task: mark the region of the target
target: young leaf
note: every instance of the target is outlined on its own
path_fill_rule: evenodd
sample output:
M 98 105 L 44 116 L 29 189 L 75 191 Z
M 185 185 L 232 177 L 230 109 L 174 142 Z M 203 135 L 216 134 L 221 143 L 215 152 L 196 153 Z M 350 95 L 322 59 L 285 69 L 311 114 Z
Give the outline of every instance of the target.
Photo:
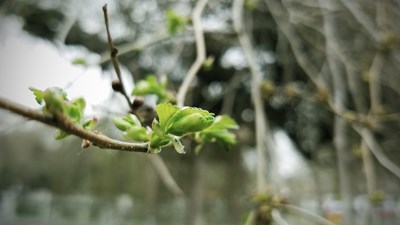
M 56 87 L 51 87 L 53 88 L 49 88 L 44 91 L 42 96 L 44 101 L 46 104 L 46 110 L 52 114 L 60 113 L 64 112 L 65 108 L 65 102 L 67 99 L 66 93 L 60 88 Z
M 151 136 L 150 143 L 149 142 L 149 147 L 152 153 L 157 153 L 161 151 L 161 147 L 163 147 L 169 144 L 170 144 L 170 137 L 166 136 L 158 136 L 154 131 Z
M 150 136 L 146 129 L 144 127 L 138 126 L 131 126 L 124 135 L 124 139 L 129 140 L 141 142 L 146 142 L 150 140 Z
M 82 126 L 84 129 L 89 130 L 93 129 L 95 125 L 96 125 L 98 120 L 97 117 L 92 117 L 94 118 L 89 118 L 85 119 L 85 120 Z
M 55 137 L 56 140 L 60 140 L 65 138 L 69 136 L 70 134 L 63 131 L 59 130 Z
M 188 20 L 185 18 L 177 14 L 176 13 L 176 12 L 171 9 L 168 9 L 166 14 L 167 18 L 167 27 L 170 34 L 174 35 L 185 26 Z
M 40 105 L 42 104 L 43 100 L 43 91 L 40 90 L 32 87 L 29 87 L 29 88 L 33 93 L 35 97 L 36 102 Z
M 141 124 L 137 117 L 136 116 L 131 114 L 127 114 L 127 115 L 115 117 L 114 116 L 113 121 L 115 125 L 118 129 L 122 131 L 126 131 L 132 126 L 141 126 Z
M 139 80 L 135 85 L 132 95 L 142 96 L 146 95 L 153 94 L 157 95 L 158 99 L 158 102 L 163 102 L 167 100 L 169 96 L 165 90 L 166 84 L 167 84 L 166 80 L 164 81 L 160 84 L 157 79 L 155 75 L 148 75 L 145 80 Z
M 176 106 L 169 103 L 161 103 L 163 104 L 158 104 L 156 107 L 156 111 L 159 118 L 159 123 L 162 130 L 165 131 L 166 127 L 170 122 L 169 122 L 172 117 L 175 113 L 179 111 L 179 108 Z
M 85 58 L 75 58 L 71 63 L 74 65 L 86 65 L 87 63 Z
M 178 138 L 174 137 L 171 137 L 172 142 L 174 147 L 177 153 L 178 152 L 180 154 L 185 154 L 184 147 Z
M 236 136 L 227 129 L 238 129 L 238 126 L 236 122 L 228 116 L 224 115 L 225 116 L 217 116 L 212 125 L 206 129 L 202 131 L 195 134 L 195 140 L 201 145 L 199 146 L 203 146 L 205 142 L 217 142 L 229 148 L 230 147 L 236 144 Z M 196 151 L 200 151 L 201 147 L 197 148 L 196 147 Z
M 187 134 L 197 132 L 203 130 L 212 125 L 214 120 L 213 113 L 209 113 L 208 111 L 201 109 L 193 107 L 184 107 L 174 114 L 171 119 L 167 123 L 165 128 L 165 132 L 168 133 L 179 136 L 183 136 Z
M 71 120 L 76 123 L 80 123 L 80 122 L 84 115 L 84 111 L 86 104 L 85 100 L 82 98 L 77 98 L 72 101 L 65 107 L 66 109 L 66 113 Z

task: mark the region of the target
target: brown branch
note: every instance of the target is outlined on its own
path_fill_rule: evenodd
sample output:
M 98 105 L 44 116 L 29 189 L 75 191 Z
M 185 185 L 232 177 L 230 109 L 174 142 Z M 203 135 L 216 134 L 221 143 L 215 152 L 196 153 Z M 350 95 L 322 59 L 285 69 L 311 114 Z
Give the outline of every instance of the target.
M 110 51 L 110 55 L 112 63 L 119 81 L 120 81 L 121 85 L 120 93 L 124 96 L 127 101 L 130 108 L 133 108 L 132 103 L 126 91 L 124 86 L 118 59 L 118 49 L 114 46 L 111 35 L 109 27 L 109 21 L 108 17 L 107 4 L 105 4 L 102 9 L 103 9 L 104 16 L 108 42 Z
M 66 117 L 62 115 L 55 116 L 43 114 L 41 111 L 35 110 L 10 101 L 0 97 L 0 108 L 6 109 L 12 112 L 25 117 L 29 119 L 35 120 L 40 122 L 60 129 L 61 130 L 79 137 L 85 140 L 89 141 L 94 145 L 100 148 L 109 149 L 132 152 L 137 152 L 148 153 L 148 148 L 147 143 L 134 143 L 121 141 L 110 138 L 109 137 L 99 133 L 83 129 L 83 128 L 73 123 Z

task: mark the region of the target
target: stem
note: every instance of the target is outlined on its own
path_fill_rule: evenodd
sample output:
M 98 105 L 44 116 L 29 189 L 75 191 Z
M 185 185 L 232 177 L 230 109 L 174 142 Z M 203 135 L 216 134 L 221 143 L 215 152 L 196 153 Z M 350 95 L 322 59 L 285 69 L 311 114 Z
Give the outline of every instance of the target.
M 357 126 L 353 126 L 354 130 L 355 129 L 365 142 L 368 147 L 374 155 L 380 164 L 383 166 L 399 178 L 400 178 L 400 167 L 398 166 L 394 163 L 384 154 L 382 149 L 378 142 L 375 138 L 371 132 L 371 131 L 366 128 L 359 127 Z
M 281 214 L 277 209 L 273 209 L 271 213 L 273 220 L 277 225 L 291 225 L 286 221 L 284 220 Z
M 347 225 L 351 224 L 352 218 L 351 210 L 352 206 L 351 185 L 351 178 L 348 171 L 349 167 L 348 160 L 349 156 L 348 151 L 348 140 L 347 136 L 348 126 L 346 122 L 342 117 L 335 115 L 334 120 L 334 145 L 336 149 L 340 183 L 340 189 L 343 199 L 343 209 L 344 213 L 343 224 Z M 338 44 L 335 33 L 336 33 L 336 21 L 332 11 L 322 9 L 323 21 L 323 29 L 326 42 L 326 55 L 333 83 L 333 104 L 336 110 L 341 113 L 346 110 L 345 106 L 346 92 L 345 88 L 346 84 L 345 80 L 340 71 L 341 65 L 336 55 L 333 51 L 333 47 Z M 329 8 L 334 8 L 335 6 L 332 0 L 322 1 L 324 0 L 318 0 L 321 6 L 325 5 Z
M 108 17 L 107 4 L 105 4 L 102 9 L 103 9 L 104 16 L 108 42 L 110 51 L 110 54 L 111 60 L 117 76 L 122 86 L 121 93 L 125 98 L 130 108 L 132 108 L 132 104 L 128 94 L 127 93 L 124 86 L 118 59 L 118 49 L 114 46 L 111 35 L 109 27 L 109 21 Z
M 272 150 L 272 145 L 271 140 L 269 134 L 269 128 L 266 116 L 264 112 L 264 101 L 263 103 L 260 87 L 261 82 L 262 84 L 262 75 L 259 66 L 256 61 L 255 57 L 255 53 L 248 33 L 244 30 L 243 21 L 243 8 L 244 0 L 235 0 L 233 7 L 233 17 L 234 27 L 239 37 L 239 41 L 243 49 L 246 58 L 250 68 L 251 74 L 251 93 L 252 99 L 254 103 L 255 113 L 256 139 L 257 161 L 257 191 L 263 191 L 266 185 L 266 165 L 265 152 L 266 146 L 270 152 Z
M 316 223 L 323 225 L 338 225 L 322 217 L 300 207 L 293 205 L 287 204 L 283 204 L 285 205 L 282 205 L 283 208 L 292 213 L 293 213 L 306 217 L 310 220 Z
M 102 134 L 87 130 L 71 122 L 68 118 L 63 115 L 54 116 L 46 115 L 41 112 L 18 104 L 2 98 L 0 98 L 0 108 L 3 108 L 22 116 L 29 118 L 60 129 L 66 132 L 80 137 L 89 141 L 94 145 L 100 148 L 110 149 L 123 151 L 136 152 L 141 152 L 145 153 L 148 152 L 147 143 L 134 143 L 121 141 L 110 138 Z
M 177 105 L 180 107 L 184 106 L 186 94 L 187 94 L 189 87 L 191 83 L 200 69 L 203 63 L 206 58 L 206 52 L 204 36 L 203 29 L 201 21 L 201 15 L 208 1 L 209 0 L 199 0 L 195 6 L 192 16 L 194 31 L 196 43 L 196 49 L 197 53 L 195 62 L 191 66 L 181 85 L 177 94 Z

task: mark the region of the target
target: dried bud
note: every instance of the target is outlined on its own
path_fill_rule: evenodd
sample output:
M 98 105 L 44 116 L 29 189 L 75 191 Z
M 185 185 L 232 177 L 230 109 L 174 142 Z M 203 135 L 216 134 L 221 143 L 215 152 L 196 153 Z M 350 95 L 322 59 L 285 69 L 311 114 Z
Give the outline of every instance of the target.
M 113 80 L 112 83 L 112 87 L 114 91 L 118 92 L 122 92 L 123 88 L 122 90 L 122 82 L 121 84 L 120 80 L 116 79 L 117 80 Z
M 90 147 L 91 143 L 89 140 L 85 139 L 83 139 L 81 147 L 83 148 L 87 148 Z

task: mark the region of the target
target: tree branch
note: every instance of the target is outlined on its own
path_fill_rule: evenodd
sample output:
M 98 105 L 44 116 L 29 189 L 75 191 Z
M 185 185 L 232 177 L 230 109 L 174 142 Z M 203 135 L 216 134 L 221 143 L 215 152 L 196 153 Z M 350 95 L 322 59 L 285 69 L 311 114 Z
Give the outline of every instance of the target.
M 183 81 L 178 91 L 177 96 L 177 105 L 180 107 L 184 106 L 185 98 L 191 83 L 195 77 L 196 74 L 200 69 L 203 63 L 206 58 L 206 52 L 204 36 L 203 29 L 201 21 L 201 15 L 208 1 L 209 0 L 199 0 L 195 6 L 192 16 L 194 30 L 196 43 L 196 48 L 197 54 L 195 62 L 193 63 Z
M 322 217 L 300 207 L 294 205 L 286 204 L 280 205 L 289 212 L 300 215 L 306 217 L 310 220 L 322 225 L 336 225 L 336 224 Z
M 132 103 L 126 91 L 124 86 L 118 59 L 118 49 L 114 46 L 111 35 L 109 27 L 109 21 L 108 17 L 107 4 L 105 4 L 102 9 L 103 9 L 104 16 L 106 29 L 107 33 L 108 42 L 110 51 L 110 55 L 112 63 L 119 81 L 120 81 L 121 85 L 120 93 L 121 91 L 121 93 L 125 98 L 130 108 L 132 108 Z
M 251 96 L 254 103 L 255 113 L 256 139 L 257 161 L 257 191 L 263 191 L 266 185 L 266 170 L 265 149 L 272 151 L 273 147 L 270 135 L 268 121 L 264 112 L 264 104 L 261 93 L 260 86 L 262 82 L 262 75 L 259 66 L 256 61 L 255 54 L 249 35 L 244 28 L 243 23 L 243 12 L 244 0 L 235 0 L 233 4 L 233 21 L 235 30 L 238 35 L 240 43 L 242 47 L 251 72 Z
M 365 142 L 368 147 L 374 155 L 380 164 L 383 166 L 399 178 L 400 178 L 400 167 L 398 166 L 394 163 L 384 154 L 382 149 L 378 142 L 375 138 L 371 132 L 371 131 L 364 127 L 353 125 L 353 127 L 362 138 Z
M 281 214 L 277 209 L 273 209 L 271 213 L 271 215 L 273 219 L 274 222 L 278 225 L 291 225 L 286 221 L 284 220 Z
M 62 115 L 56 116 L 46 115 L 39 111 L 23 106 L 0 97 L 0 107 L 8 110 L 12 112 L 25 117 L 29 119 L 35 120 L 40 122 L 60 129 L 66 132 L 77 136 L 89 141 L 94 145 L 100 148 L 109 149 L 132 152 L 140 152 L 144 153 L 148 152 L 148 148 L 147 143 L 134 143 L 121 141 L 110 138 L 109 137 L 99 133 L 83 129 L 83 128 L 71 122 L 69 119 Z

